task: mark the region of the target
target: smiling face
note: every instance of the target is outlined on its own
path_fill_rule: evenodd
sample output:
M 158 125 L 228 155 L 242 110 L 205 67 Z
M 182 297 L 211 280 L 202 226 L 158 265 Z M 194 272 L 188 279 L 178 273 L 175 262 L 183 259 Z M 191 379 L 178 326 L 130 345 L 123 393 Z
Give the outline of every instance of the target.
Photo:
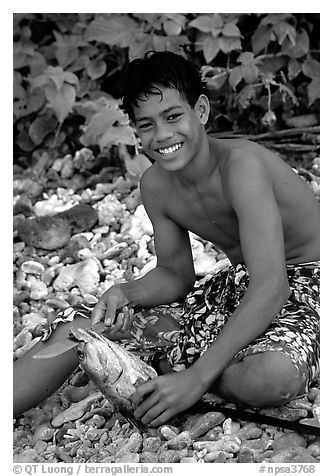
M 177 90 L 157 86 L 156 92 L 143 97 L 138 102 L 138 106 L 133 106 L 135 125 L 142 142 L 143 147 L 148 156 L 159 163 L 165 169 L 171 171 L 181 170 L 199 154 L 202 146 L 204 134 L 204 126 L 208 120 L 209 110 L 209 102 L 206 96 L 201 95 L 193 109 Z

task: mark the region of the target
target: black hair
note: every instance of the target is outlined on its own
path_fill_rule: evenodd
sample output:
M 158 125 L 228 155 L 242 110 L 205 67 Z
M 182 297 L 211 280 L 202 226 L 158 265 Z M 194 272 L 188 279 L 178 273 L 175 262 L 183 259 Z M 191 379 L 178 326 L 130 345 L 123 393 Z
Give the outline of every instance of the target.
M 177 90 L 180 94 L 189 104 L 193 108 L 201 94 L 207 94 L 206 83 L 202 80 L 200 68 L 192 62 L 175 53 L 168 51 L 155 52 L 149 51 L 143 58 L 133 59 L 123 72 L 122 82 L 123 108 L 132 121 L 134 118 L 133 105 L 138 106 L 138 99 L 153 93 L 162 94 L 158 87 L 160 86 Z

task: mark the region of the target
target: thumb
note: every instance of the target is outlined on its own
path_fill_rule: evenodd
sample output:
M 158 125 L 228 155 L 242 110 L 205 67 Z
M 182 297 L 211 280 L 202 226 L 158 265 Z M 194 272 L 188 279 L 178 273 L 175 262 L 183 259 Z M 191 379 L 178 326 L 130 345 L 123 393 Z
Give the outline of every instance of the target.
M 98 323 L 98 322 L 103 321 L 106 309 L 106 303 L 103 301 L 105 300 L 99 300 L 95 306 L 92 312 L 91 321 L 92 319 L 92 327 Z
M 116 312 L 118 307 L 119 301 L 116 297 L 114 297 L 108 301 L 106 306 L 105 319 L 105 325 L 107 326 L 111 326 L 113 323 L 115 319 Z

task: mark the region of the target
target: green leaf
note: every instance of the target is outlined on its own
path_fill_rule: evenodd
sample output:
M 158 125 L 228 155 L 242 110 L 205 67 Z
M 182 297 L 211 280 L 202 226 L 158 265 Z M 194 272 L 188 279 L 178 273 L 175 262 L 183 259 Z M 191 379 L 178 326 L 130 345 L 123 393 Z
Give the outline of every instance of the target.
M 288 19 L 293 16 L 292 15 L 291 13 L 281 13 L 283 14 L 277 13 L 274 13 L 266 15 L 265 16 L 262 20 L 261 19 L 260 26 L 265 25 L 274 25 L 284 20 Z
M 263 50 L 265 50 L 268 45 L 270 41 L 274 41 L 275 37 L 272 31 L 272 30 L 271 26 L 265 25 L 263 25 L 256 30 L 252 36 L 251 41 L 253 53 L 256 55 Z
M 256 89 L 253 85 L 249 84 L 242 88 L 242 89 L 237 96 L 236 100 L 244 109 L 248 107 L 250 104 L 252 99 L 255 98 L 256 94 Z
M 230 22 L 223 25 L 222 31 L 223 35 L 229 37 L 241 37 L 241 33 L 239 29 L 235 24 L 234 22 Z
M 90 62 L 87 67 L 87 73 L 89 77 L 93 79 L 97 79 L 104 75 L 107 69 L 107 68 L 106 64 L 104 60 L 97 60 L 97 59 Z
M 74 46 L 66 45 L 67 46 L 58 47 L 55 52 L 55 55 L 57 59 L 59 64 L 63 69 L 70 65 L 75 61 L 76 61 L 79 56 L 79 50 L 78 48 Z
M 102 136 L 99 138 L 98 145 L 102 148 L 115 144 L 135 145 L 136 143 L 136 139 L 133 130 L 130 126 L 109 126 Z
M 235 66 L 231 71 L 229 77 L 229 83 L 231 87 L 235 90 L 237 85 L 242 81 L 243 77 L 243 70 L 242 66 Z
M 309 58 L 304 62 L 302 66 L 302 70 L 304 74 L 312 79 L 319 78 L 320 74 L 320 63 L 312 58 Z
M 320 98 L 320 81 L 319 77 L 314 77 L 311 82 L 308 86 L 308 91 L 309 103 L 311 106 L 315 100 Z
M 201 15 L 189 23 L 189 26 L 196 28 L 201 31 L 206 33 L 210 33 L 214 27 L 213 19 L 211 16 L 205 15 Z
M 287 54 L 291 57 L 297 59 L 308 54 L 309 53 L 310 43 L 309 37 L 307 33 L 304 29 L 301 29 L 297 34 L 296 39 L 296 43 L 294 46 L 289 42 L 285 42 L 282 46 L 282 47 L 281 51 Z
M 243 79 L 244 79 L 246 83 L 251 84 L 251 83 L 255 83 L 257 79 L 259 74 L 259 70 L 257 66 L 254 64 L 246 64 L 248 65 L 243 65 L 242 68 Z
M 220 50 L 220 47 L 219 38 L 215 38 L 211 36 L 208 36 L 204 41 L 203 47 L 203 51 L 206 62 L 209 63 L 214 59 Z
M 182 29 L 181 25 L 180 25 L 173 20 L 171 19 L 167 19 L 163 24 L 163 28 L 166 34 L 171 36 L 175 35 L 179 35 L 181 33 Z
M 137 154 L 132 158 L 130 158 L 129 154 L 124 154 L 125 164 L 127 170 L 130 175 L 135 176 L 141 176 L 144 172 L 145 170 L 149 168 L 152 164 L 146 156 L 142 154 Z
M 98 41 L 112 46 L 116 45 L 125 48 L 131 45 L 134 33 L 138 30 L 138 26 L 136 22 L 126 15 L 122 15 L 112 14 L 112 16 L 108 18 L 98 17 L 90 23 L 85 33 L 84 38 L 88 41 Z
M 291 58 L 288 64 L 288 76 L 290 80 L 291 80 L 297 77 L 300 72 L 301 72 L 302 68 L 301 64 L 297 59 Z
M 237 59 L 237 63 L 238 62 L 244 65 L 249 65 L 254 64 L 254 54 L 251 52 L 246 51 L 246 52 L 241 53 Z
M 45 95 L 59 122 L 62 123 L 67 116 L 71 111 L 74 104 L 76 95 L 74 87 L 70 84 L 64 83 L 59 91 L 59 89 L 56 86 L 52 84 L 47 85 L 44 90 L 45 91 Z
M 234 37 L 221 37 L 223 38 L 219 38 L 220 49 L 226 54 L 234 50 L 240 50 L 241 48 L 241 43 L 240 38 Z
M 48 114 L 44 114 L 39 116 L 30 124 L 29 131 L 29 135 L 32 141 L 36 145 L 40 145 L 44 141 L 45 137 L 53 131 L 57 126 L 57 122 L 56 118 L 52 115 Z
M 277 38 L 279 44 L 282 45 L 282 44 L 287 37 L 290 41 L 293 46 L 295 46 L 296 42 L 296 31 L 294 27 L 290 24 L 284 21 L 282 21 L 273 26 L 273 30 Z
M 224 72 L 222 73 L 216 74 L 215 76 L 211 77 L 206 77 L 205 80 L 209 89 L 213 90 L 217 90 L 221 89 L 225 82 L 226 82 L 227 78 L 228 77 L 226 72 Z

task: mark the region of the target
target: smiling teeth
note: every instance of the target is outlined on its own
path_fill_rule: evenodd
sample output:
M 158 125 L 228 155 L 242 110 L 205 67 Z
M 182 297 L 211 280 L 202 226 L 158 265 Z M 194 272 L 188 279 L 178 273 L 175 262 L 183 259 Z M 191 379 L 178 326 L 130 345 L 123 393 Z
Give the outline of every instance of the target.
M 168 148 L 162 149 L 158 149 L 158 152 L 162 154 L 163 155 L 167 155 L 173 153 L 179 149 L 182 145 L 183 144 L 175 144 L 175 145 Z

